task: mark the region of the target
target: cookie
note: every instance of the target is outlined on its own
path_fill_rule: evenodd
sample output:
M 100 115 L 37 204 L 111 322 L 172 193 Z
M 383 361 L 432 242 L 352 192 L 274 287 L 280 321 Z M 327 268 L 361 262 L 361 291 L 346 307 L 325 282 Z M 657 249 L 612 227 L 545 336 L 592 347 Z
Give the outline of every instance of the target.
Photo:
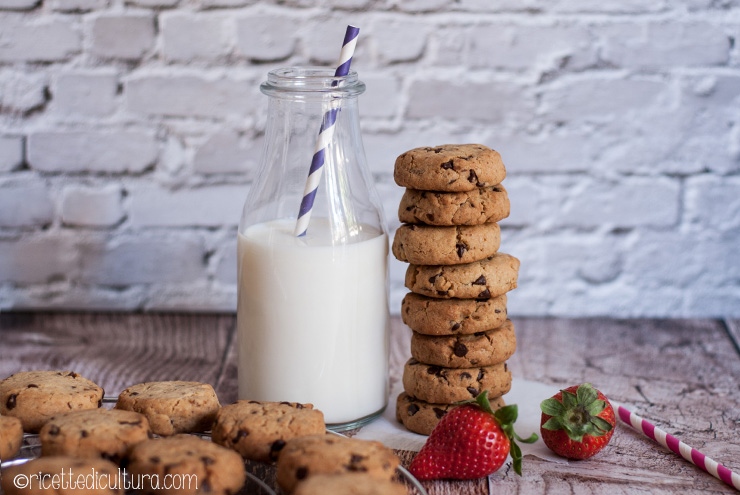
M 423 364 L 412 358 L 404 365 L 403 380 L 404 390 L 416 398 L 431 403 L 451 404 L 476 398 L 482 391 L 487 390 L 489 397 L 498 397 L 508 393 L 511 387 L 512 375 L 506 363 L 500 363 L 496 365 L 471 368 L 444 368 L 439 366 Z
M 431 336 L 414 333 L 411 340 L 411 353 L 413 358 L 422 363 L 450 368 L 468 368 L 490 366 L 504 362 L 512 356 L 516 348 L 516 340 L 513 323 L 508 319 L 501 327 L 485 332 L 481 332 L 469 335 L 439 336 Z
M 506 170 L 498 152 L 479 144 L 449 144 L 440 146 L 416 148 L 403 153 L 395 160 L 394 177 L 396 183 L 401 186 L 418 190 L 456 192 L 497 185 L 506 178 Z
M 441 192 L 406 189 L 398 208 L 398 218 L 403 223 L 435 225 L 440 226 L 463 225 L 476 225 L 497 222 L 508 217 L 510 213 L 510 204 L 507 192 L 503 185 L 499 184 L 491 187 L 477 188 L 469 191 L 457 192 Z
M 151 434 L 147 418 L 136 412 L 120 410 L 95 409 L 69 413 L 51 418 L 41 429 L 39 433 L 43 456 L 51 456 L 62 455 L 85 458 L 90 457 L 100 457 L 119 464 L 133 446 L 148 439 Z
M 0 414 L 20 418 L 25 432 L 36 433 L 53 416 L 71 411 L 97 408 L 101 406 L 104 390 L 93 382 L 72 371 L 28 371 L 14 374 L 0 382 Z
M 212 430 L 212 440 L 218 444 L 235 450 L 245 458 L 256 461 L 265 462 L 275 461 L 288 440 L 301 436 L 322 434 L 326 432 L 323 412 L 313 409 L 313 405 L 287 402 L 263 402 L 242 400 L 221 408 L 217 414 Z
M 119 476 L 119 467 L 109 461 L 102 459 L 80 459 L 63 456 L 38 457 L 25 463 L 3 469 L 3 474 L 0 483 L 5 495 L 30 494 L 60 495 L 81 494 L 91 494 L 100 495 L 115 494 L 124 495 L 122 480 Z
M 510 255 L 502 253 L 498 253 L 484 260 L 462 265 L 451 265 L 447 266 L 410 264 L 407 269 L 405 279 L 405 286 L 413 292 L 435 298 L 450 298 L 486 300 L 503 294 L 517 287 L 518 270 L 520 263 L 518 259 Z
M 153 433 L 163 436 L 167 436 L 179 433 L 202 432 L 210 429 L 220 405 L 219 401 L 214 390 L 211 385 L 197 382 L 176 381 L 152 382 L 139 384 L 129 387 L 119 394 L 116 409 L 128 410 L 141 413 L 147 417 Z
M 318 474 L 336 474 L 361 472 L 382 480 L 391 480 L 400 461 L 397 456 L 380 442 L 355 439 L 330 434 L 301 437 L 289 440 L 281 452 L 277 462 L 277 481 L 280 487 L 287 492 L 291 492 L 299 482 Z
M 182 434 L 170 437 L 148 440 L 138 444 L 133 448 L 129 457 L 128 469 L 134 480 L 139 480 L 144 486 L 144 493 L 151 493 L 181 495 L 200 493 L 223 495 L 237 493 L 245 483 L 246 473 L 243 460 L 236 452 L 195 436 Z M 162 485 L 169 475 L 179 475 L 169 490 L 161 488 L 156 491 L 152 489 L 152 482 Z
M 18 454 L 23 441 L 23 428 L 20 419 L 9 416 L 0 416 L 0 461 L 10 459 Z
M 406 294 L 402 302 L 401 313 L 403 322 L 413 330 L 419 333 L 430 335 L 441 335 L 470 334 L 497 328 L 507 320 L 507 298 L 505 294 L 485 300 L 463 299 L 437 299 L 419 295 L 412 292 Z
M 344 474 L 322 474 L 309 477 L 305 481 L 298 483 L 292 495 L 328 495 L 332 494 L 351 495 L 404 495 L 408 493 L 404 485 L 396 482 L 380 479 L 365 473 L 348 473 Z
M 403 391 L 398 397 L 396 403 L 396 416 L 398 421 L 406 427 L 410 431 L 424 435 L 429 435 L 442 417 L 450 410 L 457 406 L 453 404 L 442 404 L 430 403 L 417 399 Z M 506 402 L 500 397 L 495 398 L 489 398 L 491 406 L 495 410 L 504 406 Z
M 396 231 L 391 251 L 398 260 L 411 263 L 425 265 L 451 265 L 464 264 L 482 260 L 496 253 L 500 245 L 500 229 L 497 223 L 469 226 L 428 226 L 409 224 L 401 225 Z

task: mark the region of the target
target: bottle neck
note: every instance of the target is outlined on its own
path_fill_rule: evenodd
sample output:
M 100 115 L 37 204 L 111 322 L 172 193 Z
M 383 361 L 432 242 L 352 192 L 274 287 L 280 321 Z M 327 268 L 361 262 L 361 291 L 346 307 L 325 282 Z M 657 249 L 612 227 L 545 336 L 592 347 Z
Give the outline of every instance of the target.
M 260 87 L 262 92 L 271 97 L 291 99 L 331 99 L 356 97 L 365 91 L 365 84 L 359 80 L 356 72 L 352 71 L 346 76 L 336 77 L 332 69 L 313 67 L 290 67 L 277 69 L 269 72 L 267 79 Z

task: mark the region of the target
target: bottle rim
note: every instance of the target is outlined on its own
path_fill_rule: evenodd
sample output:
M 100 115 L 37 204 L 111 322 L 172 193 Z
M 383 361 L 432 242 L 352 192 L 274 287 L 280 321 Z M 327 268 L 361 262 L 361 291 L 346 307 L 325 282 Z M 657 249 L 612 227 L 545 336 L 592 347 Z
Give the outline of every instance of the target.
M 323 96 L 329 95 L 339 97 L 355 96 L 365 92 L 365 84 L 359 80 L 357 72 L 352 70 L 345 76 L 334 76 L 335 69 L 320 67 L 299 67 L 295 66 L 275 69 L 268 72 L 267 80 L 260 85 L 260 91 L 269 96 L 283 96 L 300 95 L 307 96 L 311 94 Z

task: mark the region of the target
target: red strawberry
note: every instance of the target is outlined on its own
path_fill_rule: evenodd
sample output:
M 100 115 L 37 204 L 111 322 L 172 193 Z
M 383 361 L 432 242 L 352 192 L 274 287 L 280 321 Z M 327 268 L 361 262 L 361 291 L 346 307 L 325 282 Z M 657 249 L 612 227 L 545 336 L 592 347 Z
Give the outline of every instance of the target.
M 543 440 L 548 447 L 557 454 L 570 459 L 586 459 L 594 455 L 607 445 L 611 438 L 616 424 L 614 411 L 607 398 L 590 384 L 586 383 L 568 388 L 541 403 L 541 432 Z
M 425 444 L 412 461 L 408 471 L 421 480 L 445 478 L 452 479 L 476 479 L 492 473 L 500 468 L 511 451 L 515 473 L 521 474 L 521 451 L 514 439 L 529 443 L 537 440 L 536 434 L 525 440 L 514 433 L 513 426 L 518 414 L 517 405 L 504 406 L 493 413 L 487 397 L 487 391 L 483 391 L 475 400 L 452 409 L 443 417 L 431 433 Z

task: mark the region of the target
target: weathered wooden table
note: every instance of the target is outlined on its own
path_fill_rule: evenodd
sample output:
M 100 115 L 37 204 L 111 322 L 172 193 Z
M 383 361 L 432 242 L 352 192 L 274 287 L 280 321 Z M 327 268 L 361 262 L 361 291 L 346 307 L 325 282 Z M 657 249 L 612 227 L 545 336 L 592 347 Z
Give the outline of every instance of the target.
M 740 470 L 740 321 L 697 320 L 515 319 L 519 349 L 509 362 L 515 376 L 559 386 L 589 381 L 605 390 L 612 399 L 637 405 L 643 416 L 733 470 Z M 231 315 L 6 313 L 0 315 L 0 378 L 25 369 L 72 369 L 104 386 L 108 395 L 115 395 L 126 386 L 143 381 L 177 379 L 205 381 L 214 385 L 223 404 L 236 400 L 235 316 Z M 521 478 L 508 469 L 500 469 L 491 484 L 495 494 L 522 493 L 736 493 L 733 489 L 620 424 L 608 448 L 592 460 L 560 465 L 531 457 L 525 458 L 525 473 Z M 392 380 L 398 380 L 408 352 L 409 330 L 397 319 L 393 319 Z M 468 482 L 425 482 L 430 494 L 470 494 L 489 493 L 488 480 Z M 406 462 L 412 457 L 407 453 L 400 453 Z

